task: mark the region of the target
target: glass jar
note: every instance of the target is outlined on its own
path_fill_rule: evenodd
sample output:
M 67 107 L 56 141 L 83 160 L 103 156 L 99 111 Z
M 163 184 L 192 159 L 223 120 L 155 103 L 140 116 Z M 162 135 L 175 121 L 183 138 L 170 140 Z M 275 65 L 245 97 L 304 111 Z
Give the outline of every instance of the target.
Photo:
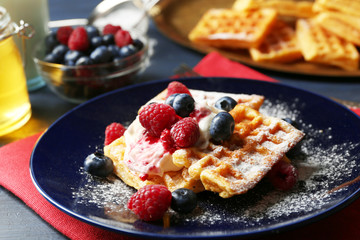
M 23 60 L 25 64 L 24 65 L 25 74 L 27 79 L 27 83 L 28 91 L 31 92 L 41 88 L 46 85 L 44 81 L 37 71 L 36 66 L 34 62 L 32 54 L 34 49 L 38 42 L 43 41 L 48 32 L 49 13 L 48 12 L 48 0 L 0 0 L 0 5 L 6 9 L 10 16 L 13 22 L 19 23 L 22 20 L 31 25 L 31 27 L 35 30 L 36 34 L 30 39 L 24 42 L 19 38 L 15 38 L 14 40 L 17 45 L 20 52 Z
M 27 89 L 26 79 L 22 59 L 20 53 L 14 41 L 13 36 L 20 33 L 24 33 L 25 28 L 23 23 L 20 27 L 12 21 L 6 9 L 0 6 L 0 137 L 19 128 L 25 124 L 31 118 L 31 106 Z

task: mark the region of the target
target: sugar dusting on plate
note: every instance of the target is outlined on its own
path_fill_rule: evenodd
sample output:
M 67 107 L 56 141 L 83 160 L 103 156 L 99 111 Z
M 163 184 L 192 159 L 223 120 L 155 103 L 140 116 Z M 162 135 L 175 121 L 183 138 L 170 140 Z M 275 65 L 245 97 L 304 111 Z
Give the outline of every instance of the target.
M 275 190 L 265 177 L 254 189 L 244 194 L 227 199 L 223 199 L 210 192 L 198 193 L 199 202 L 198 206 L 192 213 L 184 215 L 169 210 L 172 226 L 194 224 L 208 227 L 220 223 L 224 225 L 243 224 L 244 228 L 258 228 L 265 227 L 264 223 L 281 223 L 294 220 L 292 218 L 308 216 L 337 203 L 331 198 L 332 194 L 338 194 L 347 189 L 346 187 L 334 192 L 329 192 L 339 184 L 346 182 L 347 177 L 352 175 L 357 160 L 360 156 L 360 143 L 342 143 L 326 146 L 320 143 L 333 138 L 331 128 L 317 129 L 310 123 L 306 122 L 299 118 L 302 104 L 297 98 L 291 105 L 278 101 L 271 102 L 267 99 L 260 110 L 263 114 L 280 118 L 290 118 L 296 121 L 300 129 L 305 132 L 306 136 L 298 146 L 288 154 L 290 158 L 299 171 L 299 180 L 297 184 L 292 190 L 285 192 Z M 117 220 L 122 221 L 126 218 L 118 215 L 126 214 L 128 220 L 130 215 L 133 222 L 137 218 L 126 208 L 127 202 L 135 190 L 129 187 L 116 177 L 110 177 L 107 181 L 89 175 L 82 169 L 78 169 L 86 181 L 77 189 L 72 189 L 75 204 L 91 205 L 103 209 L 108 217 Z

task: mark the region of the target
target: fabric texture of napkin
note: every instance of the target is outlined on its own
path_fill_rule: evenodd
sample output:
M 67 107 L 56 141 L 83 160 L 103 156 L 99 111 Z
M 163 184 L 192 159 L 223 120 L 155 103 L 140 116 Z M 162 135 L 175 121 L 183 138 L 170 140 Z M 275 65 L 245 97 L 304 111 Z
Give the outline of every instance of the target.
M 50 203 L 38 192 L 31 179 L 29 169 L 29 162 L 32 150 L 41 133 L 30 137 L 11 143 L 0 148 L 0 185 L 12 192 L 37 213 L 41 217 L 59 231 L 71 239 L 138 239 L 106 230 L 87 224 L 68 215 L 58 209 Z M 265 239 L 294 239 L 360 239 L 360 228 L 358 227 L 360 222 L 360 198 L 344 209 L 326 218 L 314 223 L 292 230 L 282 233 L 269 236 Z M 274 82 L 277 81 L 241 64 L 229 60 L 215 52 L 209 54 L 202 59 L 193 69 L 202 76 L 209 76 L 237 77 Z

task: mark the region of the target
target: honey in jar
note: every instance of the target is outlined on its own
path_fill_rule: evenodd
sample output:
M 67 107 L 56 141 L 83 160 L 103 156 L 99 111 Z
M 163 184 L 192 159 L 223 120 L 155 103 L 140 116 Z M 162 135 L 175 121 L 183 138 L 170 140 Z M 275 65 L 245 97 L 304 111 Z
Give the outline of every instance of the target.
M 25 75 L 21 56 L 13 38 L 16 28 L 5 8 L 0 6 L 0 137 L 21 127 L 30 119 L 31 113 L 31 104 L 30 104 Z

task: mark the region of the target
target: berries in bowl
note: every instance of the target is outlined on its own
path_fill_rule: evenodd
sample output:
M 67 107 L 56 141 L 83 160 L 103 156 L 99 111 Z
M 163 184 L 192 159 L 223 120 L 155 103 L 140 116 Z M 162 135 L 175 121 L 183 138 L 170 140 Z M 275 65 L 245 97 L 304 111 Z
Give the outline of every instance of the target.
M 148 42 L 146 36 L 125 30 L 118 26 L 108 24 L 101 31 L 92 26 L 63 26 L 50 32 L 45 39 L 45 41 L 40 43 L 35 49 L 34 58 L 39 73 L 44 79 L 51 90 L 61 97 L 72 102 L 79 103 L 109 91 L 131 84 L 135 82 L 140 72 L 145 69 L 148 59 Z

